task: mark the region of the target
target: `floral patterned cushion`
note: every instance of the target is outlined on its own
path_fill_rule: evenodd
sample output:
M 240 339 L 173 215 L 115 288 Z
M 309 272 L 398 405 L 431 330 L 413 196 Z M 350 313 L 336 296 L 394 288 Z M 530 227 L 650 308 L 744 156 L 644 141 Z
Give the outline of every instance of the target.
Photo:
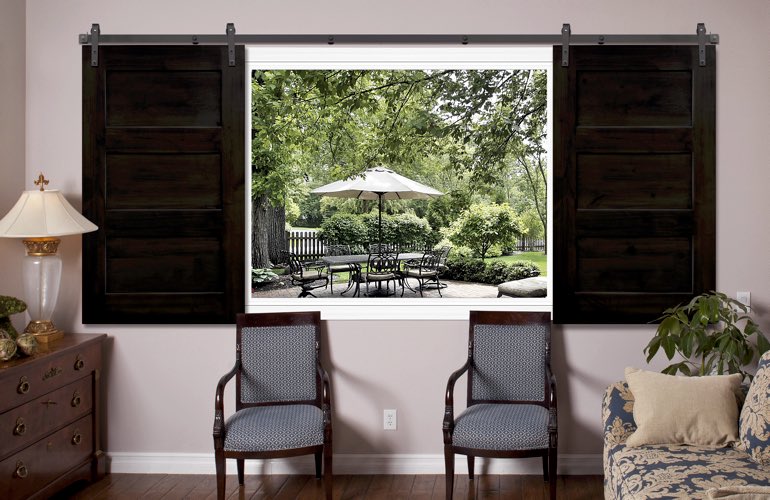
M 770 464 L 770 350 L 761 357 L 758 370 L 749 389 L 739 420 L 739 435 L 741 443 L 741 448 L 747 452 L 753 460 L 759 464 L 766 465 Z
M 633 419 L 634 397 L 624 382 L 618 382 L 609 386 L 603 398 L 602 413 L 604 433 L 604 479 L 605 499 L 624 499 L 639 500 L 653 498 L 680 499 L 705 499 L 709 489 L 750 485 L 770 486 L 770 469 L 752 461 L 748 454 L 739 449 L 686 446 L 651 445 L 634 448 L 625 446 L 627 437 L 637 429 Z

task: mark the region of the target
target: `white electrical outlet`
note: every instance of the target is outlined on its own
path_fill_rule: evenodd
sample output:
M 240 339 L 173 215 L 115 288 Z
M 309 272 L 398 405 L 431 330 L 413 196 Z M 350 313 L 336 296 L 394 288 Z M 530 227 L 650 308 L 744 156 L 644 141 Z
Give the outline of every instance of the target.
M 736 299 L 739 303 L 740 302 L 746 306 L 748 308 L 752 307 L 751 306 L 751 295 L 749 291 L 738 291 L 736 294 Z
M 383 412 L 383 430 L 397 430 L 397 409 L 385 409 Z

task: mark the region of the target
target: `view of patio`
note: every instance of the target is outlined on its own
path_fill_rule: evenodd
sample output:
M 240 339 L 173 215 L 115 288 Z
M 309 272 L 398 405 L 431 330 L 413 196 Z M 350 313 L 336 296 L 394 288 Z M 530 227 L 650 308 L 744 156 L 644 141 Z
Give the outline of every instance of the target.
M 547 221 L 546 74 L 540 70 L 260 70 L 252 73 L 252 220 L 251 249 L 253 298 L 298 297 L 325 297 L 385 295 L 410 297 L 496 297 L 498 284 L 547 274 Z

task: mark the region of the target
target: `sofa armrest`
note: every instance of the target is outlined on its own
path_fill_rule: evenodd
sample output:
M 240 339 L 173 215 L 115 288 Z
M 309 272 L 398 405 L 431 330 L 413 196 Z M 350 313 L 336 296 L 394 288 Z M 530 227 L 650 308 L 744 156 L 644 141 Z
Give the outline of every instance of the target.
M 625 381 L 621 381 L 613 384 L 608 387 L 605 392 L 602 403 L 602 413 L 605 455 L 606 457 L 608 449 L 617 445 L 625 443 L 627 438 L 637 429 L 633 417 L 634 397 Z

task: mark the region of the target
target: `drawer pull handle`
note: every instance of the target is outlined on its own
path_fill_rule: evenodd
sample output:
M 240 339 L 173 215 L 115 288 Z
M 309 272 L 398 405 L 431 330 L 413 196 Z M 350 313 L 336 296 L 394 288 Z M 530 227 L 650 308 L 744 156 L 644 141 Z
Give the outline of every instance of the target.
M 17 392 L 20 394 L 24 394 L 28 393 L 30 389 L 30 385 L 28 380 L 26 376 L 22 376 L 19 381 L 19 383 L 17 387 Z
M 73 445 L 78 445 L 80 444 L 82 440 L 82 436 L 78 430 L 77 429 L 74 433 L 71 441 Z
M 74 364 L 74 369 L 77 371 L 81 370 L 84 368 L 85 364 L 84 360 L 82 359 L 80 355 L 78 355 Z
M 16 468 L 14 474 L 17 477 L 23 479 L 27 477 L 28 475 L 28 471 L 24 463 L 20 461 L 16 463 Z
M 14 428 L 13 433 L 14 435 L 21 436 L 25 434 L 26 432 L 26 425 L 23 419 L 23 418 L 20 417 L 16 420 L 16 424 Z
M 74 407 L 78 407 L 81 403 L 81 397 L 78 391 L 74 391 L 72 399 L 71 402 L 71 406 Z

